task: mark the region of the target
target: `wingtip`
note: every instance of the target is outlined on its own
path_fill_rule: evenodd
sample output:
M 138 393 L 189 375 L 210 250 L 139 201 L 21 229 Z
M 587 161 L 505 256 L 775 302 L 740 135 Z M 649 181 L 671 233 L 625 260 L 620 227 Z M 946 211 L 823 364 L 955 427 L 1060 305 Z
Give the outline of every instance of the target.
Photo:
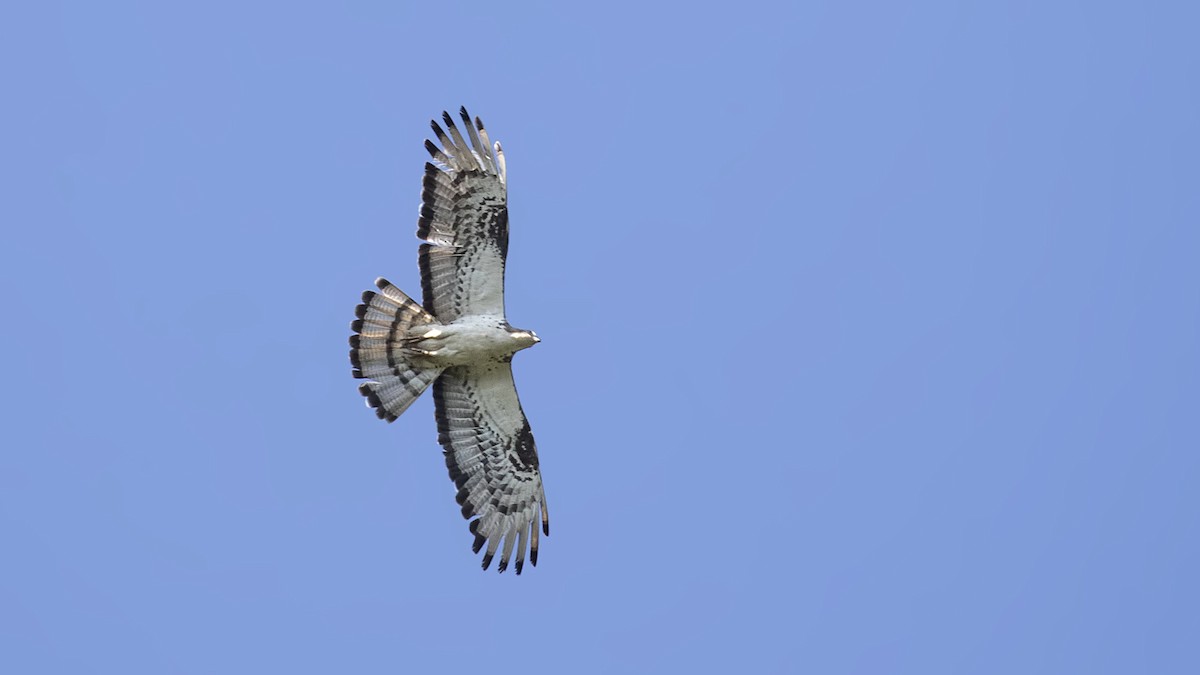
M 489 553 L 485 553 L 482 562 L 482 570 L 488 570 L 495 554 Z

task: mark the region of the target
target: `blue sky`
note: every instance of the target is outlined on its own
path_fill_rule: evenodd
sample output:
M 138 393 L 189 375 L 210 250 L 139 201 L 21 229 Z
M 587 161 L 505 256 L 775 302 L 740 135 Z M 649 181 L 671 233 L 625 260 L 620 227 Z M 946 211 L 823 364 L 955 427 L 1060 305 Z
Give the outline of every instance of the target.
M 0 455 L 0 661 L 8 673 L 433 673 L 438 672 L 1197 673 L 1200 353 L 1200 61 L 1194 4 L 987 2 L 668 3 L 46 3 L 2 9 L 4 241 L 0 269 L 6 303 L 3 451 Z M 415 227 L 428 118 L 465 103 L 505 145 L 510 179 L 509 319 L 544 339 L 515 359 L 516 379 L 539 446 L 554 526 L 537 567 L 520 576 L 480 572 L 442 462 L 429 397 L 388 426 L 363 407 L 345 352 L 357 297 L 380 274 L 417 294 Z

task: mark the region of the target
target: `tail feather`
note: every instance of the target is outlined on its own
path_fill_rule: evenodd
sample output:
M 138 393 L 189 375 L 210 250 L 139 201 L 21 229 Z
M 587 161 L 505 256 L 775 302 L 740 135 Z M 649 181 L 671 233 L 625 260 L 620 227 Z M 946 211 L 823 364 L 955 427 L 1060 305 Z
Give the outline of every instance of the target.
M 379 418 L 392 422 L 410 406 L 441 373 L 441 369 L 428 369 L 412 364 L 404 340 L 412 327 L 439 323 L 435 317 L 384 278 L 375 280 L 380 292 L 369 291 L 363 292 L 362 303 L 356 307 L 357 319 L 350 325 L 355 334 L 350 337 L 352 373 L 355 378 L 371 380 L 360 385 L 359 390 Z

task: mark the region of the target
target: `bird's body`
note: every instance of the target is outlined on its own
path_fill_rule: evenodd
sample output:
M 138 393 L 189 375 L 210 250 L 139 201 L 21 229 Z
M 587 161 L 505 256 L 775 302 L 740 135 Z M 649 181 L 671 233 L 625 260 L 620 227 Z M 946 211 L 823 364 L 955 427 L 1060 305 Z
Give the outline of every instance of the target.
M 486 363 L 509 358 L 517 351 L 533 345 L 540 341 L 533 333 L 512 328 L 502 317 L 483 315 L 461 317 L 454 322 L 433 327 L 426 326 L 416 327 L 408 331 L 407 338 L 411 343 L 414 361 L 433 368 Z
M 549 535 L 549 521 L 535 444 L 513 383 L 511 361 L 515 353 L 540 341 L 534 333 L 513 328 L 505 318 L 503 284 L 508 242 L 507 184 L 504 156 L 499 143 L 489 147 L 487 133 L 477 117 L 473 124 L 464 109 L 459 111 L 468 133 L 464 138 L 449 114 L 442 114 L 449 134 L 435 122 L 431 125 L 442 146 L 426 141 L 426 147 L 436 163 L 426 163 L 418 231 L 423 307 L 381 277 L 376 281 L 379 291 L 365 291 L 352 328 L 350 357 L 355 377 L 368 380 L 359 389 L 379 417 L 394 422 L 432 383 L 439 437 L 463 516 L 469 519 L 476 553 L 485 546 L 484 569 L 500 551 L 499 571 L 506 570 L 515 545 L 517 574 L 521 574 L 527 548 L 531 563 L 536 565 L 539 532 Z

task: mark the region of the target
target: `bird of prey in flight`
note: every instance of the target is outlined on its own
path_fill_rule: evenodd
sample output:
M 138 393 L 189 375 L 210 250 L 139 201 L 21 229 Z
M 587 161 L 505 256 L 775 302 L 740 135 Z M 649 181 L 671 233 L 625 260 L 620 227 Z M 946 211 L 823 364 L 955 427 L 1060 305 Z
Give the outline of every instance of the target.
M 485 549 L 481 566 L 486 570 L 500 550 L 499 572 L 507 570 L 515 545 L 515 570 L 520 575 L 528 549 L 530 564 L 537 564 L 539 530 L 549 535 L 548 513 L 534 440 L 515 388 L 511 366 L 514 353 L 540 342 L 534 332 L 513 328 L 505 318 L 504 276 L 508 242 L 508 220 L 505 158 L 499 142 L 492 145 L 482 122 L 462 108 L 459 113 L 466 131 L 460 131 L 451 115 L 443 112 L 444 128 L 435 120 L 430 123 L 439 143 L 426 140 L 425 146 L 434 161 L 426 163 L 417 232 L 423 303 L 418 304 L 384 278 L 376 279 L 377 291 L 365 291 L 351 327 L 350 354 L 354 377 L 366 380 L 358 389 L 378 417 L 392 423 L 432 384 L 438 433 L 451 479 L 457 487 L 456 499 L 474 537 L 473 552 Z

